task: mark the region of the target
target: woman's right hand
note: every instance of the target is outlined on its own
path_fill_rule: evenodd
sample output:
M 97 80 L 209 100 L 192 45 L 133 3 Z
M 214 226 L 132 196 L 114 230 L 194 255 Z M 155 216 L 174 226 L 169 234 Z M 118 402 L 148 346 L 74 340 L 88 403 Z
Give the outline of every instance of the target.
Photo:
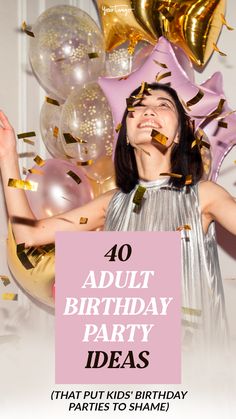
M 0 161 L 2 160 L 11 153 L 15 152 L 16 150 L 16 140 L 14 130 L 3 111 L 0 111 Z

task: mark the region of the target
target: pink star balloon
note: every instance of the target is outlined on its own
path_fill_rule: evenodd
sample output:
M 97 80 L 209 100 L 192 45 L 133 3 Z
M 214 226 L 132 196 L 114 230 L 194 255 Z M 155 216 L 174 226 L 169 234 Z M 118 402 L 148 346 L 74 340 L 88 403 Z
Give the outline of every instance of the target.
M 171 83 L 171 85 L 178 93 L 181 99 L 186 103 L 196 96 L 200 90 L 203 94 L 203 97 L 190 107 L 189 113 L 193 120 L 195 116 L 203 116 L 203 118 L 196 118 L 195 123 L 197 129 L 204 119 L 204 116 L 215 110 L 219 103 L 220 98 L 224 97 L 223 93 L 220 93 L 208 88 L 207 84 L 197 85 L 188 74 L 191 74 L 191 63 L 182 51 L 182 57 L 178 50 L 178 58 L 173 45 L 162 36 L 150 55 L 142 66 L 136 71 L 132 73 L 127 77 L 121 78 L 115 78 L 99 77 L 99 83 L 105 94 L 110 104 L 114 120 L 114 127 L 116 127 L 121 120 L 126 107 L 126 99 L 134 89 L 138 87 L 143 81 L 150 83 L 154 82 L 163 75 L 167 75 L 159 81 L 162 83 Z

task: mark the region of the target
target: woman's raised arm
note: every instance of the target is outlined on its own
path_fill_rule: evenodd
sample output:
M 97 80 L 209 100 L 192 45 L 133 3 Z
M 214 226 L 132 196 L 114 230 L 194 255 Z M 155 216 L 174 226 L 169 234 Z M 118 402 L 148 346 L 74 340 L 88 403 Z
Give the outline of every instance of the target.
M 37 221 L 29 206 L 24 190 L 8 187 L 9 178 L 20 179 L 20 174 L 17 155 L 15 134 L 13 129 L 4 113 L 0 111 L 0 165 L 3 185 L 8 214 L 12 222 L 14 235 L 17 243 L 25 243 L 25 247 L 42 245 L 48 243 L 55 242 L 55 231 L 70 231 L 77 230 L 81 231 L 90 230 L 94 230 L 103 226 L 105 219 L 106 209 L 115 190 L 110 191 L 81 207 L 53 217 Z M 89 219 L 86 224 L 80 224 L 80 217 Z M 26 221 L 21 222 L 21 219 Z

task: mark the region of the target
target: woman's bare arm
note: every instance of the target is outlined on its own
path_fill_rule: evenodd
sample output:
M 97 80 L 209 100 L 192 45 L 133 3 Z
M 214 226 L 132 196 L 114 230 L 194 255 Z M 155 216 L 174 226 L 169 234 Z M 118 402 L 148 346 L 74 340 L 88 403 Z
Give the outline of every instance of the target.
M 203 216 L 208 220 L 208 225 L 212 220 L 216 221 L 233 234 L 236 234 L 236 204 L 235 200 L 224 188 L 219 185 L 215 183 L 210 181 L 201 182 L 199 188 L 200 203 Z
M 110 191 L 81 207 L 67 212 L 63 214 L 37 221 L 29 206 L 24 190 L 10 187 L 8 185 L 9 178 L 20 179 L 20 173 L 18 163 L 18 158 L 16 150 L 16 143 L 14 131 L 4 113 L 0 111 L 0 165 L 3 185 L 6 203 L 9 216 L 12 221 L 14 235 L 17 243 L 25 243 L 25 247 L 41 245 L 55 241 L 55 231 L 71 231 L 76 230 L 81 231 L 94 230 L 103 226 L 105 219 L 106 210 L 110 200 L 116 190 Z M 80 224 L 81 217 L 89 219 L 86 224 Z M 24 219 L 24 222 L 20 222 L 20 219 Z

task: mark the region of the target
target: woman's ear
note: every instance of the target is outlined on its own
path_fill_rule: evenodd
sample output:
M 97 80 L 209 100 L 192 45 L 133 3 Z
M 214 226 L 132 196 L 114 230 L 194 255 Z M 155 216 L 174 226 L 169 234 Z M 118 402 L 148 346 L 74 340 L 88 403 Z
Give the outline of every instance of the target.
M 179 141 L 179 133 L 177 133 L 174 140 L 174 143 L 177 143 L 178 145 Z

